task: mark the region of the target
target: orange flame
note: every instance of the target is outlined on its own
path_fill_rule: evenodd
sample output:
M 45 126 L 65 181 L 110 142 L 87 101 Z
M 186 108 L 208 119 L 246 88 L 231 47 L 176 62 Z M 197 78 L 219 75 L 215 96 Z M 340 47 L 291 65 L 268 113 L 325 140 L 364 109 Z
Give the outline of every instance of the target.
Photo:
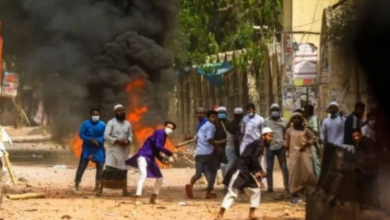
M 83 142 L 81 138 L 77 135 L 75 135 L 71 140 L 71 149 L 73 153 L 76 158 L 80 158 L 81 156 L 82 150 L 82 146 Z M 88 165 L 88 167 L 95 167 L 95 164 L 91 162 L 89 162 Z
M 160 129 L 164 127 L 160 125 L 154 127 L 149 127 L 142 124 L 141 119 L 146 112 L 147 114 L 148 108 L 145 104 L 139 103 L 139 98 L 138 100 L 136 89 L 142 89 L 145 84 L 145 79 L 141 78 L 137 78 L 130 83 L 126 88 L 126 92 L 128 93 L 129 97 L 129 104 L 126 115 L 127 120 L 131 123 L 134 136 L 134 138 L 137 144 L 142 145 L 147 138 L 152 135 L 155 129 Z M 175 153 L 175 148 L 169 139 L 167 139 L 165 147 Z M 162 168 L 166 168 L 170 166 L 164 164 L 157 160 L 159 166 Z M 140 147 L 142 146 L 137 146 Z

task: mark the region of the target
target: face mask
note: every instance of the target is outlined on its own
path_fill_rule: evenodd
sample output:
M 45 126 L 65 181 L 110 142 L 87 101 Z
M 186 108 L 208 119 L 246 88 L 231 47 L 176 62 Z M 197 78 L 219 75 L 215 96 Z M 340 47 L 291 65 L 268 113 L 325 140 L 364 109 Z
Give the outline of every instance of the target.
M 227 118 L 227 114 L 225 113 L 218 113 L 218 118 L 221 119 L 226 119 Z
M 248 113 L 249 118 L 250 117 L 253 117 L 254 115 L 254 113 Z
M 94 122 L 98 122 L 100 118 L 100 116 L 92 116 L 91 120 Z
M 374 127 L 375 123 L 375 120 L 370 120 L 369 119 L 368 124 L 370 127 Z
M 174 131 L 170 128 L 165 128 L 165 132 L 168 136 L 169 135 Z
M 271 113 L 271 117 L 276 118 L 278 118 L 280 115 L 278 111 L 272 111 Z

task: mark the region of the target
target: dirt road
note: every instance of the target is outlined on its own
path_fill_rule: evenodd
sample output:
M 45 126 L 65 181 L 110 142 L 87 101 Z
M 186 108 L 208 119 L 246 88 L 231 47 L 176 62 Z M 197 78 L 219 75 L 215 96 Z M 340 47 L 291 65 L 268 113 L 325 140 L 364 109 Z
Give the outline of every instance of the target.
M 18 178 L 22 178 L 17 187 L 13 187 L 8 180 L 7 193 L 36 192 L 46 192 L 46 199 L 35 199 L 19 201 L 14 201 L 6 199 L 0 213 L 0 219 L 9 220 L 56 220 L 64 219 L 87 220 L 105 220 L 109 219 L 116 220 L 128 219 L 157 220 L 173 219 L 178 220 L 201 220 L 214 219 L 224 195 L 220 185 L 217 189 L 218 199 L 208 200 L 203 199 L 205 185 L 198 185 L 195 190 L 195 199 L 190 200 L 185 198 L 183 186 L 188 182 L 194 171 L 193 169 L 163 169 L 164 185 L 159 199 L 160 205 L 151 205 L 147 204 L 136 206 L 130 198 L 122 198 L 120 191 L 105 191 L 103 198 L 96 198 L 92 192 L 94 181 L 95 170 L 86 170 L 79 194 L 74 195 L 70 193 L 75 173 L 75 168 L 66 169 L 38 166 L 28 166 L 22 165 L 14 168 Z M 263 192 L 261 204 L 257 213 L 260 219 L 276 220 L 283 219 L 304 219 L 304 204 L 294 205 L 290 204 L 288 200 L 280 200 L 282 183 L 280 173 L 275 173 L 275 178 L 277 192 L 270 194 Z M 239 197 L 236 204 L 226 213 L 226 219 L 246 219 L 248 204 L 248 199 L 244 194 Z M 135 190 L 138 173 L 130 170 L 128 184 L 131 191 Z M 142 202 L 147 203 L 151 192 L 151 188 L 154 182 L 153 180 L 147 180 Z M 185 206 L 180 206 L 178 202 L 184 202 Z

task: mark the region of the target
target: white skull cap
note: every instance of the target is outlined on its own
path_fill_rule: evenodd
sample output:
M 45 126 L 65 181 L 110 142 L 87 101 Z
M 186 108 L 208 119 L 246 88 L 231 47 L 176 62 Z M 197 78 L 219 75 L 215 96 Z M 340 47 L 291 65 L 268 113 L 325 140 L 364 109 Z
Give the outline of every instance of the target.
M 123 105 L 119 104 L 117 104 L 116 106 L 115 104 L 114 111 L 115 111 L 119 108 L 123 108 Z
M 238 107 L 234 109 L 234 114 L 240 115 L 238 114 L 243 114 L 243 108 Z
M 269 127 L 264 127 L 262 130 L 261 134 L 264 135 L 262 134 L 273 133 L 272 129 Z
M 216 111 L 227 111 L 226 107 L 222 106 L 221 106 L 217 108 Z
M 280 108 L 278 104 L 276 103 L 275 103 L 271 105 L 270 108 L 271 109 L 276 108 Z

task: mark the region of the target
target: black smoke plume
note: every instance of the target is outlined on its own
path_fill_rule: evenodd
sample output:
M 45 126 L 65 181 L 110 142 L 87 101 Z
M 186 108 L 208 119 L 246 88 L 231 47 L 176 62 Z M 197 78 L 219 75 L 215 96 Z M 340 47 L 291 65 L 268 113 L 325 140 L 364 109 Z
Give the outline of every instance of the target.
M 0 20 L 2 24 L 2 36 L 4 40 L 4 53 L 6 59 L 15 58 L 20 67 L 21 77 L 21 82 L 37 82 L 41 85 L 40 89 L 44 102 L 45 110 L 48 115 L 53 135 L 57 137 L 65 137 L 76 132 L 80 122 L 88 116 L 88 109 L 94 107 L 100 107 L 105 120 L 113 116 L 113 105 L 120 103 L 127 106 L 129 97 L 125 91 L 126 85 L 136 78 L 143 77 L 147 82 L 139 97 L 150 109 L 145 118 L 145 123 L 153 124 L 162 122 L 167 111 L 166 100 L 168 91 L 173 87 L 175 76 L 172 68 L 174 60 L 173 54 L 163 47 L 168 34 L 177 27 L 177 20 L 179 9 L 179 0 L 1 0 L 0 5 Z

